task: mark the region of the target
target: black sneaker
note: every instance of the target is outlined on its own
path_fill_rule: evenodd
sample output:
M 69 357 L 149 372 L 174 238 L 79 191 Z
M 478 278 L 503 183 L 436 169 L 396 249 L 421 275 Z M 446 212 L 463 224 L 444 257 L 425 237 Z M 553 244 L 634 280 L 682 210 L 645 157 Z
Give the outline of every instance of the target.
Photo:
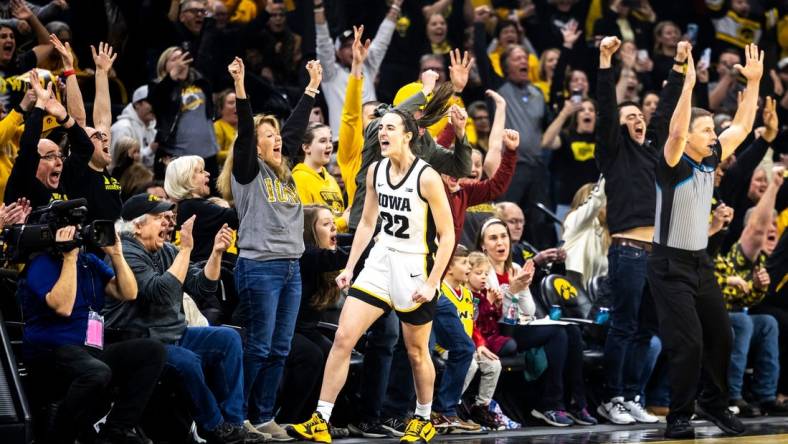
M 719 409 L 707 409 L 698 404 L 696 411 L 699 417 L 709 420 L 722 430 L 726 435 L 733 436 L 740 435 L 746 431 L 744 424 L 727 408 Z
M 350 436 L 350 432 L 348 428 L 340 427 L 335 427 L 329 424 L 329 433 L 332 439 L 339 439 L 346 438 Z
M 668 422 L 665 430 L 664 437 L 671 439 L 695 439 L 695 430 L 688 418 L 679 418 Z
M 758 417 L 762 415 L 761 409 L 754 405 L 749 403 L 743 399 L 737 399 L 730 402 L 730 406 L 737 408 L 739 412 L 737 416 L 744 418 L 753 418 Z
M 788 416 L 788 405 L 782 402 L 778 402 L 775 400 L 770 400 L 772 401 L 767 401 L 760 404 L 761 411 L 764 415 L 771 416 Z
M 136 432 L 134 429 L 125 429 L 104 424 L 101 429 L 95 442 L 95 444 L 144 444 L 145 442 Z
M 398 418 L 391 417 L 385 419 L 381 422 L 381 426 L 386 432 L 388 437 L 397 438 L 404 436 L 406 425 L 403 421 Z
M 266 437 L 258 433 L 253 433 L 247 430 L 241 425 L 234 425 L 224 422 L 214 429 L 200 434 L 210 444 L 261 444 L 267 442 Z
M 354 436 L 368 438 L 385 438 L 389 435 L 379 422 L 371 422 L 363 421 L 356 424 L 348 424 L 348 429 L 351 435 Z
M 474 404 L 470 409 L 470 418 L 483 427 L 495 431 L 505 429 L 505 425 L 500 422 L 489 410 L 489 406 Z

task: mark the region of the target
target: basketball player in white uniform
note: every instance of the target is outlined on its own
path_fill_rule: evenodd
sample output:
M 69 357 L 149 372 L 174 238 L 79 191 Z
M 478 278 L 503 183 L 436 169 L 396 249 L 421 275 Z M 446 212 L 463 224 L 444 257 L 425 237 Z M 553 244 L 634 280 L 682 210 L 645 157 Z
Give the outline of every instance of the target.
M 346 270 L 336 278 L 341 289 L 350 286 L 349 297 L 344 304 L 332 348 L 327 360 L 318 408 L 309 421 L 289 427 L 287 432 L 293 437 L 319 442 L 331 442 L 328 425 L 334 401 L 346 381 L 351 351 L 360 338 L 379 317 L 393 309 L 402 322 L 402 330 L 414 376 L 417 398 L 415 417 L 410 421 L 401 442 L 429 442 L 435 434 L 430 417 L 435 374 L 428 346 L 437 293 L 443 273 L 452 254 L 455 238 L 450 208 L 439 174 L 412 153 L 411 148 L 419 129 L 412 115 L 395 110 L 387 113 L 380 119 L 379 140 L 384 159 L 368 168 L 367 189 L 362 218 L 356 232 Z M 382 223 L 379 235 L 359 275 L 350 287 L 355 265 L 374 233 L 378 215 Z M 455 106 L 451 108 L 452 123 L 465 122 L 465 111 Z

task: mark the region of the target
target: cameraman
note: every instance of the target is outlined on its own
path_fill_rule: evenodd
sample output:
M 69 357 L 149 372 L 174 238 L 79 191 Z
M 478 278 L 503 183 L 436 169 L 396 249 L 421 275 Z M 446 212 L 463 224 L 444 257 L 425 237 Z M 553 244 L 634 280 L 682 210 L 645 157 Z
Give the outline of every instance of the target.
M 164 343 L 167 351 L 167 366 L 176 371 L 193 403 L 195 420 L 202 436 L 210 443 L 239 443 L 252 444 L 264 442 L 264 436 L 244 430 L 242 345 L 240 335 L 228 327 L 188 327 L 183 308 L 184 291 L 196 299 L 203 297 L 214 297 L 219 281 L 222 255 L 232 242 L 232 233 L 226 223 L 221 227 L 215 237 L 211 253 L 203 268 L 189 263 L 194 244 L 192 233 L 194 215 L 183 223 L 180 232 L 180 249 L 167 242 L 170 225 L 168 218 L 174 207 L 173 203 L 159 200 L 155 195 L 139 194 L 128 199 L 121 209 L 122 220 L 118 223 L 124 247 L 124 254 L 139 285 L 139 294 L 137 300 L 115 301 L 107 305 L 106 313 L 109 325 L 138 333 Z
M 120 241 L 117 237 L 114 245 L 102 248 L 111 260 L 115 272 L 93 254 L 81 253 L 74 239 L 76 227 L 68 226 L 57 230 L 55 238 L 58 251 L 41 253 L 27 263 L 18 286 L 18 298 L 21 302 L 25 321 L 23 347 L 25 359 L 37 381 L 53 381 L 56 387 L 66 387 L 65 396 L 46 435 L 53 442 L 71 443 L 106 413 L 109 407 L 106 403 L 112 386 L 118 389 L 112 409 L 96 443 L 143 443 L 134 431 L 159 377 L 165 361 L 165 350 L 159 342 L 148 339 L 138 339 L 107 345 L 103 343 L 103 321 L 98 314 L 102 311 L 107 296 L 119 300 L 134 300 L 137 295 L 137 284 L 130 268 L 124 258 Z M 40 390 L 50 390 L 50 385 Z
M 53 200 L 68 200 L 63 189 L 62 176 L 75 173 L 64 168 L 64 155 L 61 147 L 51 140 L 41 137 L 44 115 L 48 113 L 55 118 L 58 124 L 65 128 L 70 145 L 70 156 L 82 165 L 90 162 L 93 151 L 93 145 L 86 133 L 68 114 L 66 110 L 53 94 L 53 82 L 44 88 L 35 69 L 29 72 L 31 87 L 35 93 L 36 99 L 35 105 L 25 119 L 25 127 L 20 140 L 20 147 L 5 190 L 4 201 L 7 205 L 21 197 L 26 197 L 34 208 L 46 205 Z

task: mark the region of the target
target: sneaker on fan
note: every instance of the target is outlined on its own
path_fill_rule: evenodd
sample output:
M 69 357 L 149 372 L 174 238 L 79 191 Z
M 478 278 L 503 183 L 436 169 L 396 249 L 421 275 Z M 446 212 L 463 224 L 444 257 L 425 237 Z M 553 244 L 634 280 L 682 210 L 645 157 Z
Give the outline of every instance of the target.
M 647 412 L 640 403 L 640 396 L 638 395 L 633 400 L 624 402 L 624 406 L 627 410 L 632 418 L 636 421 L 640 423 L 648 423 L 650 424 L 659 422 L 659 418 Z
M 636 423 L 636 421 L 623 405 L 624 401 L 623 397 L 614 397 L 609 402 L 598 405 L 597 412 L 598 414 L 614 424 L 623 425 Z
M 260 435 L 266 440 L 264 441 L 269 441 L 272 439 L 272 435 L 268 433 L 264 433 L 258 430 L 254 427 L 249 420 L 245 420 L 243 425 L 246 430 L 251 433 Z

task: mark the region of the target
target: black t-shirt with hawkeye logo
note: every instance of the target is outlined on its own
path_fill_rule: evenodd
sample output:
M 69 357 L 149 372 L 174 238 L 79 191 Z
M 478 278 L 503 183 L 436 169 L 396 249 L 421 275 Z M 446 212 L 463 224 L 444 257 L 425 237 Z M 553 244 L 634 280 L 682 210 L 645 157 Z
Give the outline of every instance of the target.
M 578 189 L 586 183 L 598 181 L 599 171 L 594 157 L 596 144 L 594 134 L 579 134 L 573 131 L 561 133 L 561 147 L 552 154 L 551 169 L 555 175 L 557 184 L 556 195 L 557 204 L 569 205 Z
M 83 198 L 87 200 L 88 214 L 86 224 L 95 220 L 117 220 L 120 216 L 122 206 L 121 195 L 121 188 L 119 182 L 109 174 L 108 170 L 97 171 L 88 166 L 82 169 L 82 174 L 70 174 L 65 184 L 66 190 L 70 199 Z

